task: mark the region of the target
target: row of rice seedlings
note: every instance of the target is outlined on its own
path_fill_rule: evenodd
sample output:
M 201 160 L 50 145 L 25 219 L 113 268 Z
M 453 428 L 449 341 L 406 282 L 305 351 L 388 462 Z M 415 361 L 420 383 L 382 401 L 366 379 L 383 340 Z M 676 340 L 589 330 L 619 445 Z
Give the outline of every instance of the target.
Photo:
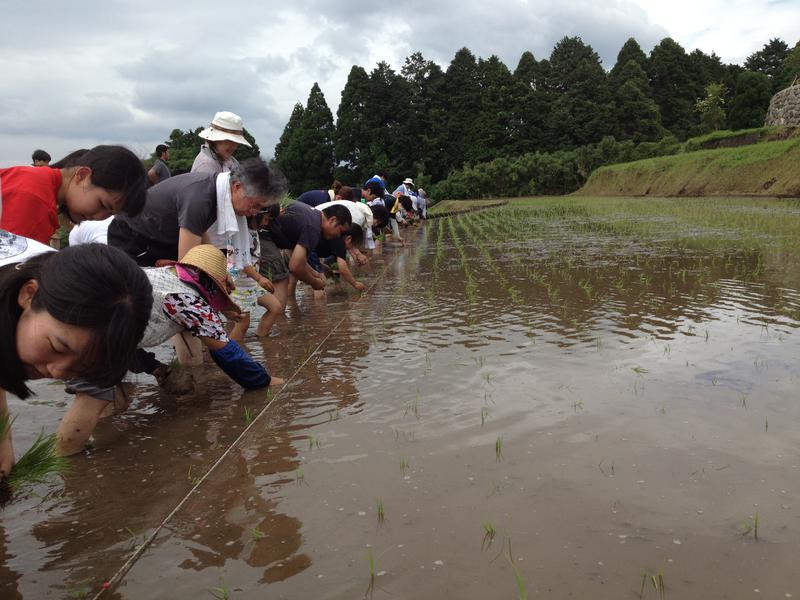
M 465 289 L 468 305 L 468 320 L 472 321 L 472 316 L 477 299 L 477 292 L 478 286 L 476 282 L 469 266 L 469 259 L 461 239 L 458 234 L 454 223 L 455 219 L 448 219 L 449 232 L 460 258 L 461 266 L 465 274 Z

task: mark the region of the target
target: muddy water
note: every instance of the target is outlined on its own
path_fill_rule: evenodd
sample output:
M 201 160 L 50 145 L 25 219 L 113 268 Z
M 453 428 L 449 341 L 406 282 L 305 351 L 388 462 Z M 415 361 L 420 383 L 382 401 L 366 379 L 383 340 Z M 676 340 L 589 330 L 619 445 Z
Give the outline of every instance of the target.
M 662 574 L 668 595 L 683 598 L 798 598 L 796 558 L 800 537 L 800 408 L 797 397 L 800 296 L 796 266 L 767 249 L 740 251 L 729 233 L 696 231 L 697 245 L 616 236 L 605 227 L 510 207 L 427 224 L 406 250 L 379 256 L 364 278 L 373 288 L 361 299 L 339 287 L 322 304 L 302 295 L 268 341 L 247 344 L 277 374 L 292 378 L 270 405 L 263 392 L 243 393 L 212 368 L 193 371 L 198 391 L 191 397 L 169 398 L 141 377 L 132 410 L 103 424 L 93 451 L 75 459 L 64 480 L 6 508 L 2 516 L 0 590 L 2 598 L 56 598 L 95 594 L 146 541 L 148 546 L 107 598 L 211 597 L 226 588 L 232 598 L 518 598 L 517 575 L 530 597 L 638 598 L 645 572 L 644 598 L 659 597 L 648 576 Z M 66 399 L 58 386 L 38 385 L 42 404 L 18 406 L 15 445 L 24 449 L 41 426 L 54 430 Z M 257 417 L 246 435 L 234 443 L 246 426 L 245 406 Z M 151 543 L 147 538 L 167 518 Z M 195 493 L 185 496 L 206 473 Z

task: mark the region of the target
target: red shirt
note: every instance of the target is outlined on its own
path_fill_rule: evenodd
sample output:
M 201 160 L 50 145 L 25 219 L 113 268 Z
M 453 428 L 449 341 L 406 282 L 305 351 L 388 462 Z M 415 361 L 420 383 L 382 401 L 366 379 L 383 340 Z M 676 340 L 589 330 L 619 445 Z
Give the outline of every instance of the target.
M 62 181 L 61 171 L 57 168 L 20 166 L 0 170 L 0 229 L 47 244 L 58 227 L 57 202 L 57 194 Z

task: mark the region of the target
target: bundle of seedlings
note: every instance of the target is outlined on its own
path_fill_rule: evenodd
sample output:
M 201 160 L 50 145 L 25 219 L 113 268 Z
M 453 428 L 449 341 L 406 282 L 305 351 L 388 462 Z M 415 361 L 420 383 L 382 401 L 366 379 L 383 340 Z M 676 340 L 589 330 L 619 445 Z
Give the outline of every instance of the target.
M 13 466 L 9 475 L 0 482 L 0 506 L 7 504 L 14 496 L 23 492 L 38 484 L 46 482 L 51 476 L 65 472 L 68 467 L 67 460 L 58 454 L 56 448 L 56 434 L 45 435 L 43 430 L 33 444 L 20 458 Z M 4 439 L 9 433 L 13 420 L 7 413 L 0 416 L 0 440 Z

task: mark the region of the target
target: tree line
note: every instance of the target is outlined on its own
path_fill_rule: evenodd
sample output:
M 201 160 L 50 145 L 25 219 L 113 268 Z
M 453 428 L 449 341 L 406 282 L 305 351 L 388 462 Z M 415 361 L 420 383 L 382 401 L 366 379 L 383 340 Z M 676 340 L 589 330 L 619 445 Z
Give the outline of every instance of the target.
M 394 182 L 410 175 L 423 187 L 445 180 L 452 172 L 466 172 L 488 163 L 523 164 L 535 171 L 526 155 L 546 156 L 543 165 L 566 153 L 573 158 L 591 151 L 595 157 L 638 154 L 632 149 L 643 143 L 645 156 L 685 139 L 721 128 L 739 129 L 762 126 L 772 94 L 791 84 L 800 72 L 800 41 L 791 49 L 782 39 L 772 39 L 740 65 L 723 63 L 717 55 L 695 50 L 688 53 L 672 38 L 664 38 L 647 56 L 633 37 L 622 46 L 612 69 L 606 73 L 596 52 L 579 37 L 564 37 L 554 47 L 549 58 L 537 60 L 531 52 L 524 52 L 513 72 L 496 56 L 477 58 L 467 47 L 459 50 L 445 70 L 418 52 L 408 57 L 399 74 L 382 61 L 369 73 L 359 65 L 351 67 L 335 119 L 317 82 L 312 86 L 306 105 L 296 104 L 275 149 L 275 160 L 285 173 L 293 193 L 327 187 L 334 178 L 349 183 L 358 183 L 383 170 Z M 581 169 L 598 161 L 572 161 Z M 622 150 L 607 151 L 614 142 L 623 143 Z

